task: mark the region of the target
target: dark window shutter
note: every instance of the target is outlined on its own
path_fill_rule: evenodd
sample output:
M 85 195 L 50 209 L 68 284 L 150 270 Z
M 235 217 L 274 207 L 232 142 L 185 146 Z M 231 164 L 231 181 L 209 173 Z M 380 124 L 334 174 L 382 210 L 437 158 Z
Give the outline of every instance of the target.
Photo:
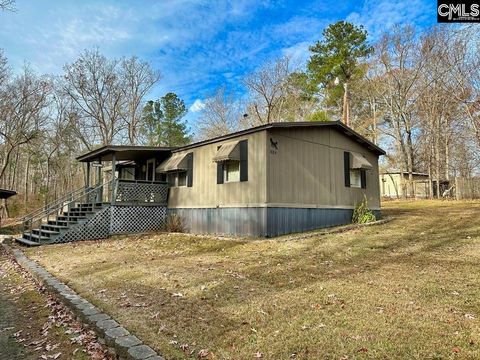
M 248 140 L 244 140 L 239 143 L 240 149 L 240 181 L 248 181 Z
M 187 187 L 192 187 L 193 183 L 193 153 L 188 153 L 187 156 Z
M 344 152 L 344 175 L 345 187 L 350 187 L 350 153 L 348 152 Z
M 224 162 L 217 162 L 217 184 L 223 184 L 224 182 Z
M 366 171 L 365 169 L 361 169 L 360 171 L 361 179 L 361 187 L 362 189 L 366 189 Z

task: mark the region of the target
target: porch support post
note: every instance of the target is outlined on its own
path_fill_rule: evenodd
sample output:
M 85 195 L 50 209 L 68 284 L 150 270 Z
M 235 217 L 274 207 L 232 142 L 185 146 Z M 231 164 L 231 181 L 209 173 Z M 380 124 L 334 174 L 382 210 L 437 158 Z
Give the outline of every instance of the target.
M 97 192 L 97 203 L 102 203 L 103 193 L 103 189 L 100 187 L 99 186 L 102 184 L 102 173 L 101 162 L 101 158 L 99 158 L 98 161 L 99 167 L 98 165 L 97 172 L 97 187 L 99 187 L 98 189 Z
M 111 185 L 112 183 L 111 190 L 111 204 L 114 205 L 115 205 L 116 199 L 116 194 L 117 190 L 118 182 L 115 177 L 116 169 L 116 155 L 114 152 L 112 155 L 112 180 Z
M 86 184 L 85 182 L 86 188 L 88 188 L 90 187 L 90 162 L 87 162 L 86 177 Z

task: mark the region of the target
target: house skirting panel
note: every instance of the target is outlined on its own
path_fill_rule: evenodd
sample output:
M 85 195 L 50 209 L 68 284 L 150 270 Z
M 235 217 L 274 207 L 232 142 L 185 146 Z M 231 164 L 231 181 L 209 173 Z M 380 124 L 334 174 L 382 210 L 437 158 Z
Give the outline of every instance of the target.
M 177 214 L 182 220 L 187 232 L 202 234 L 221 234 L 251 236 L 268 236 L 267 231 L 267 208 L 257 207 L 242 208 L 238 207 L 236 208 L 233 207 L 229 208 L 167 208 L 167 214 Z
M 219 234 L 262 237 L 272 237 L 290 233 L 308 231 L 328 227 L 350 224 L 354 209 L 326 208 L 257 207 L 245 208 L 236 208 L 167 208 L 167 214 L 176 214 L 181 217 L 188 232 L 204 234 Z M 375 210 L 376 217 L 380 218 L 380 211 Z

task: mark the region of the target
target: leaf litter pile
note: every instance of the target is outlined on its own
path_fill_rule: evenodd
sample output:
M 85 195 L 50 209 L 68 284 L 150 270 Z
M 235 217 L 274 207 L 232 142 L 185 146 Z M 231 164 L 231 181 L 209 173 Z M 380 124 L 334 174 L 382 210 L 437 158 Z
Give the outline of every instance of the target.
M 113 359 L 104 346 L 100 344 L 94 332 L 88 329 L 80 322 L 75 319 L 75 315 L 51 294 L 28 272 L 16 263 L 14 259 L 1 248 L 0 259 L 0 307 L 2 308 L 0 324 L 0 358 L 17 359 L 39 359 L 44 360 L 81 359 L 106 360 Z

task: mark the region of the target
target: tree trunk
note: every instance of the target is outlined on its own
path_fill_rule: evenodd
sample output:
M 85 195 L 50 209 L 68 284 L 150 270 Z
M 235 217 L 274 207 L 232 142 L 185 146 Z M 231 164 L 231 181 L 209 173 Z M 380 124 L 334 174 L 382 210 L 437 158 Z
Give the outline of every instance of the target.
M 29 186 L 28 188 L 29 182 L 30 164 L 30 160 L 31 156 L 29 155 L 27 155 L 26 164 L 25 163 L 24 191 L 24 205 L 25 213 L 27 210 L 27 206 L 29 198 Z
M 439 132 L 440 126 L 440 120 L 438 117 L 436 120 L 435 142 L 435 165 L 436 181 L 437 179 L 436 185 L 437 199 L 440 199 L 441 195 L 440 194 L 440 136 Z

